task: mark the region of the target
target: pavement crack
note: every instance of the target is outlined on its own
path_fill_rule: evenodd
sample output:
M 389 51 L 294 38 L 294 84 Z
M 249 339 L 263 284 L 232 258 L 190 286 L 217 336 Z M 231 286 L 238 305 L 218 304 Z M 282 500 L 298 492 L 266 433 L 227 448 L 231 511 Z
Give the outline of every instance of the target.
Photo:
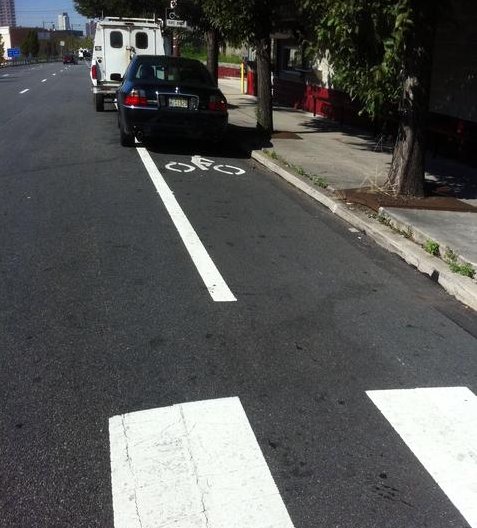
M 200 493 L 200 498 L 202 509 L 201 513 L 202 513 L 205 519 L 206 527 L 209 528 L 210 526 L 210 522 L 208 517 L 206 505 L 205 500 L 206 491 L 201 487 L 200 482 L 198 470 L 196 463 L 193 456 L 189 438 L 189 432 L 187 428 L 187 424 L 184 415 L 182 406 L 179 406 L 181 416 L 186 434 L 186 444 L 189 456 L 190 462 L 192 466 L 194 473 L 195 480 Z M 191 431 L 195 428 L 195 424 L 191 430 Z
M 133 491 L 136 514 L 139 522 L 140 527 L 143 528 L 143 524 L 141 518 L 139 510 L 138 502 L 137 489 L 137 481 L 129 451 L 129 439 L 127 433 L 127 429 L 125 421 L 125 414 L 121 415 L 121 420 L 125 442 L 126 459 L 131 473 L 133 477 L 134 485 Z

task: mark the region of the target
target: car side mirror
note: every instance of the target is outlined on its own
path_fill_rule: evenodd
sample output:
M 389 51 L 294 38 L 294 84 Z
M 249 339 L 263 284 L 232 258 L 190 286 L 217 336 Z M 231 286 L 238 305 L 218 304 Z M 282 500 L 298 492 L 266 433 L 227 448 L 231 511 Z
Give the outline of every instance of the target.
M 111 80 L 114 81 L 119 81 L 119 82 L 123 80 L 121 74 L 117 73 L 112 73 L 110 77 Z

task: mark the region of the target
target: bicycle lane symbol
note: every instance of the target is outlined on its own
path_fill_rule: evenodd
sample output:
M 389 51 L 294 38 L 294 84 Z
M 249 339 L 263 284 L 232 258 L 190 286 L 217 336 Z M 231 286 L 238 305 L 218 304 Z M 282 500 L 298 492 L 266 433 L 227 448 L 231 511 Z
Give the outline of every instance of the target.
M 204 171 L 214 170 L 225 174 L 238 176 L 245 174 L 245 170 L 238 167 L 226 164 L 217 164 L 212 160 L 196 155 L 191 157 L 191 164 L 182 162 L 174 161 L 170 162 L 165 165 L 165 168 L 173 172 L 188 173 L 195 171 L 197 169 Z

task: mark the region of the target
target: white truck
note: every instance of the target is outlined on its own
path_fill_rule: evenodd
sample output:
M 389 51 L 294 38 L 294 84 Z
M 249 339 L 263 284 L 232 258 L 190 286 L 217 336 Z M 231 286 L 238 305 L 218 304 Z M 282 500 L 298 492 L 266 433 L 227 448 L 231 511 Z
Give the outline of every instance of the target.
M 97 23 L 94 44 L 90 73 L 92 84 L 92 88 L 96 111 L 103 111 L 105 100 L 113 101 L 125 71 L 132 57 L 137 54 L 158 55 L 170 54 L 170 43 L 164 41 L 162 30 L 162 21 L 158 19 L 150 19 L 107 17 L 102 19 Z

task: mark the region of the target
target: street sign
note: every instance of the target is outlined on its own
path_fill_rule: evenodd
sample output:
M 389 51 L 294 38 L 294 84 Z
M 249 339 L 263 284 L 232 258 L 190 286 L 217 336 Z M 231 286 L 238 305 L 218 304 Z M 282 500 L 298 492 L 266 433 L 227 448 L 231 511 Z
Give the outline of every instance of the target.
M 21 50 L 18 48 L 8 48 L 7 51 L 7 56 L 11 58 L 17 57 L 21 55 Z
M 186 28 L 187 26 L 187 22 L 182 20 L 166 20 L 166 26 L 169 27 L 179 27 Z
M 187 23 L 185 20 L 181 20 L 178 15 L 173 8 L 166 8 L 166 26 L 169 27 L 183 27 L 183 28 L 187 27 Z

